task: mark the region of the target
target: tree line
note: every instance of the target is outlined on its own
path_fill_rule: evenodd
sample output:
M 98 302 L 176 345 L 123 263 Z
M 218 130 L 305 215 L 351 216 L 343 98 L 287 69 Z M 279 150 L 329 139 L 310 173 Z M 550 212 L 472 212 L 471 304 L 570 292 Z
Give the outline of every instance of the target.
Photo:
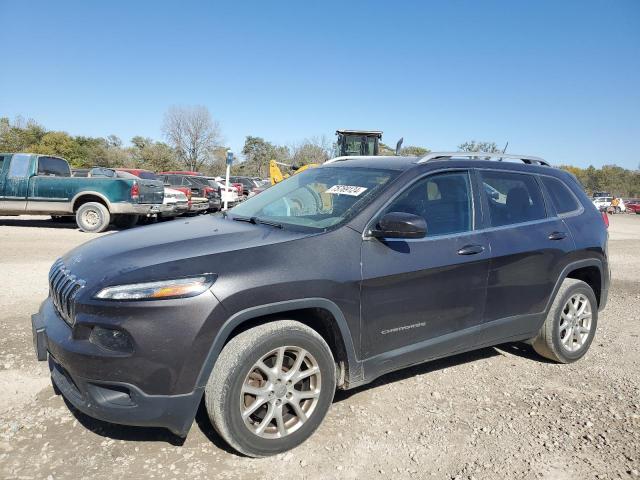
M 164 142 L 141 136 L 133 136 L 126 147 L 120 138 L 114 135 L 103 137 L 73 136 L 63 131 L 51 131 L 34 121 L 18 117 L 13 120 L 0 116 L 0 152 L 24 152 L 60 156 L 68 160 L 73 168 L 89 168 L 94 166 L 111 167 L 142 168 L 154 171 L 181 170 L 199 171 L 209 175 L 223 175 L 226 154 L 229 149 L 224 145 L 220 124 L 214 120 L 205 106 L 171 107 L 165 114 L 162 128 Z M 322 163 L 333 156 L 335 144 L 324 135 L 311 137 L 290 145 L 278 145 L 261 137 L 248 135 L 241 152 L 243 157 L 242 161 L 234 164 L 234 174 L 267 177 L 269 161 L 274 160 L 286 165 L 299 166 L 310 163 Z M 565 165 L 560 167 L 575 175 L 589 194 L 598 191 L 606 191 L 621 197 L 640 197 L 640 173 L 636 170 L 630 170 L 614 165 L 606 165 L 601 168 L 594 167 L 582 168 Z M 462 151 L 481 151 L 494 153 L 502 151 L 495 143 L 471 140 L 457 146 Z M 431 152 L 428 148 L 420 146 L 408 146 L 401 149 L 401 154 L 419 156 Z M 381 142 L 380 155 L 394 155 L 394 149 Z

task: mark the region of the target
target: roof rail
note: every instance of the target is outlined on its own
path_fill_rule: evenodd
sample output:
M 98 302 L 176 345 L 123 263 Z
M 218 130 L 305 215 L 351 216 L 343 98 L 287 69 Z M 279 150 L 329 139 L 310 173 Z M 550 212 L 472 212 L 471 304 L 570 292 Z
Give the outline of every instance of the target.
M 324 162 L 324 164 L 328 164 L 341 161 L 355 159 L 368 159 L 375 158 L 375 156 L 361 156 L 355 155 L 357 156 L 341 156 L 333 158 L 330 159 Z
M 545 166 L 552 166 L 542 158 L 533 156 L 512 154 L 481 152 L 430 152 L 420 158 L 417 162 L 419 164 L 434 160 L 442 160 L 454 158 L 467 158 L 490 159 L 495 159 L 500 162 L 504 159 L 515 160 L 519 160 L 526 164 L 531 164 Z

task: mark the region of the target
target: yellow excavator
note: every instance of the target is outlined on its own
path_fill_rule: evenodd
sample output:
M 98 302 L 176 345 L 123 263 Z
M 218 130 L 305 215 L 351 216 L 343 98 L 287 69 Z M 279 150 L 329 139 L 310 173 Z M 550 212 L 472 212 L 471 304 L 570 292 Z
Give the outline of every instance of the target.
M 336 130 L 337 138 L 335 152 L 335 157 L 348 156 L 374 156 L 379 154 L 379 144 L 382 137 L 382 131 L 362 130 Z M 306 164 L 301 166 L 291 165 L 271 160 L 269 164 L 269 174 L 272 186 L 280 182 L 291 175 L 294 175 L 307 169 L 316 167 L 320 165 L 316 163 Z M 280 166 L 287 167 L 294 172 L 290 174 L 281 172 Z M 397 151 L 402 142 L 402 138 L 398 143 Z

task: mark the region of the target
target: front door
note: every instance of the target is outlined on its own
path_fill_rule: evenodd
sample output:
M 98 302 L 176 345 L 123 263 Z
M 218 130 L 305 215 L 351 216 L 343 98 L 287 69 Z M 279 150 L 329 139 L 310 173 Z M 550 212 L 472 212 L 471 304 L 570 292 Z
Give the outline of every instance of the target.
M 379 374 L 409 364 L 472 347 L 482 322 L 490 255 L 490 246 L 484 233 L 474 231 L 475 204 L 470 173 L 458 170 L 430 175 L 416 182 L 397 197 L 377 218 L 388 212 L 404 212 L 424 216 L 427 226 L 426 238 L 410 240 L 366 238 L 362 245 L 362 293 L 363 357 L 372 361 Z

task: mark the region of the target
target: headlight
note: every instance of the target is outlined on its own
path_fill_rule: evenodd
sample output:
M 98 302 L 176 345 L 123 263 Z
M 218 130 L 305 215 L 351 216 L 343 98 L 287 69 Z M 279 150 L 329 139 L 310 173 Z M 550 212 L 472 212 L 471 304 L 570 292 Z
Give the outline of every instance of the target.
M 215 281 L 216 276 L 212 274 L 206 274 L 201 276 L 161 281 L 120 285 L 107 287 L 99 291 L 94 297 L 98 299 L 115 300 L 147 300 L 166 299 L 194 297 L 208 290 Z

